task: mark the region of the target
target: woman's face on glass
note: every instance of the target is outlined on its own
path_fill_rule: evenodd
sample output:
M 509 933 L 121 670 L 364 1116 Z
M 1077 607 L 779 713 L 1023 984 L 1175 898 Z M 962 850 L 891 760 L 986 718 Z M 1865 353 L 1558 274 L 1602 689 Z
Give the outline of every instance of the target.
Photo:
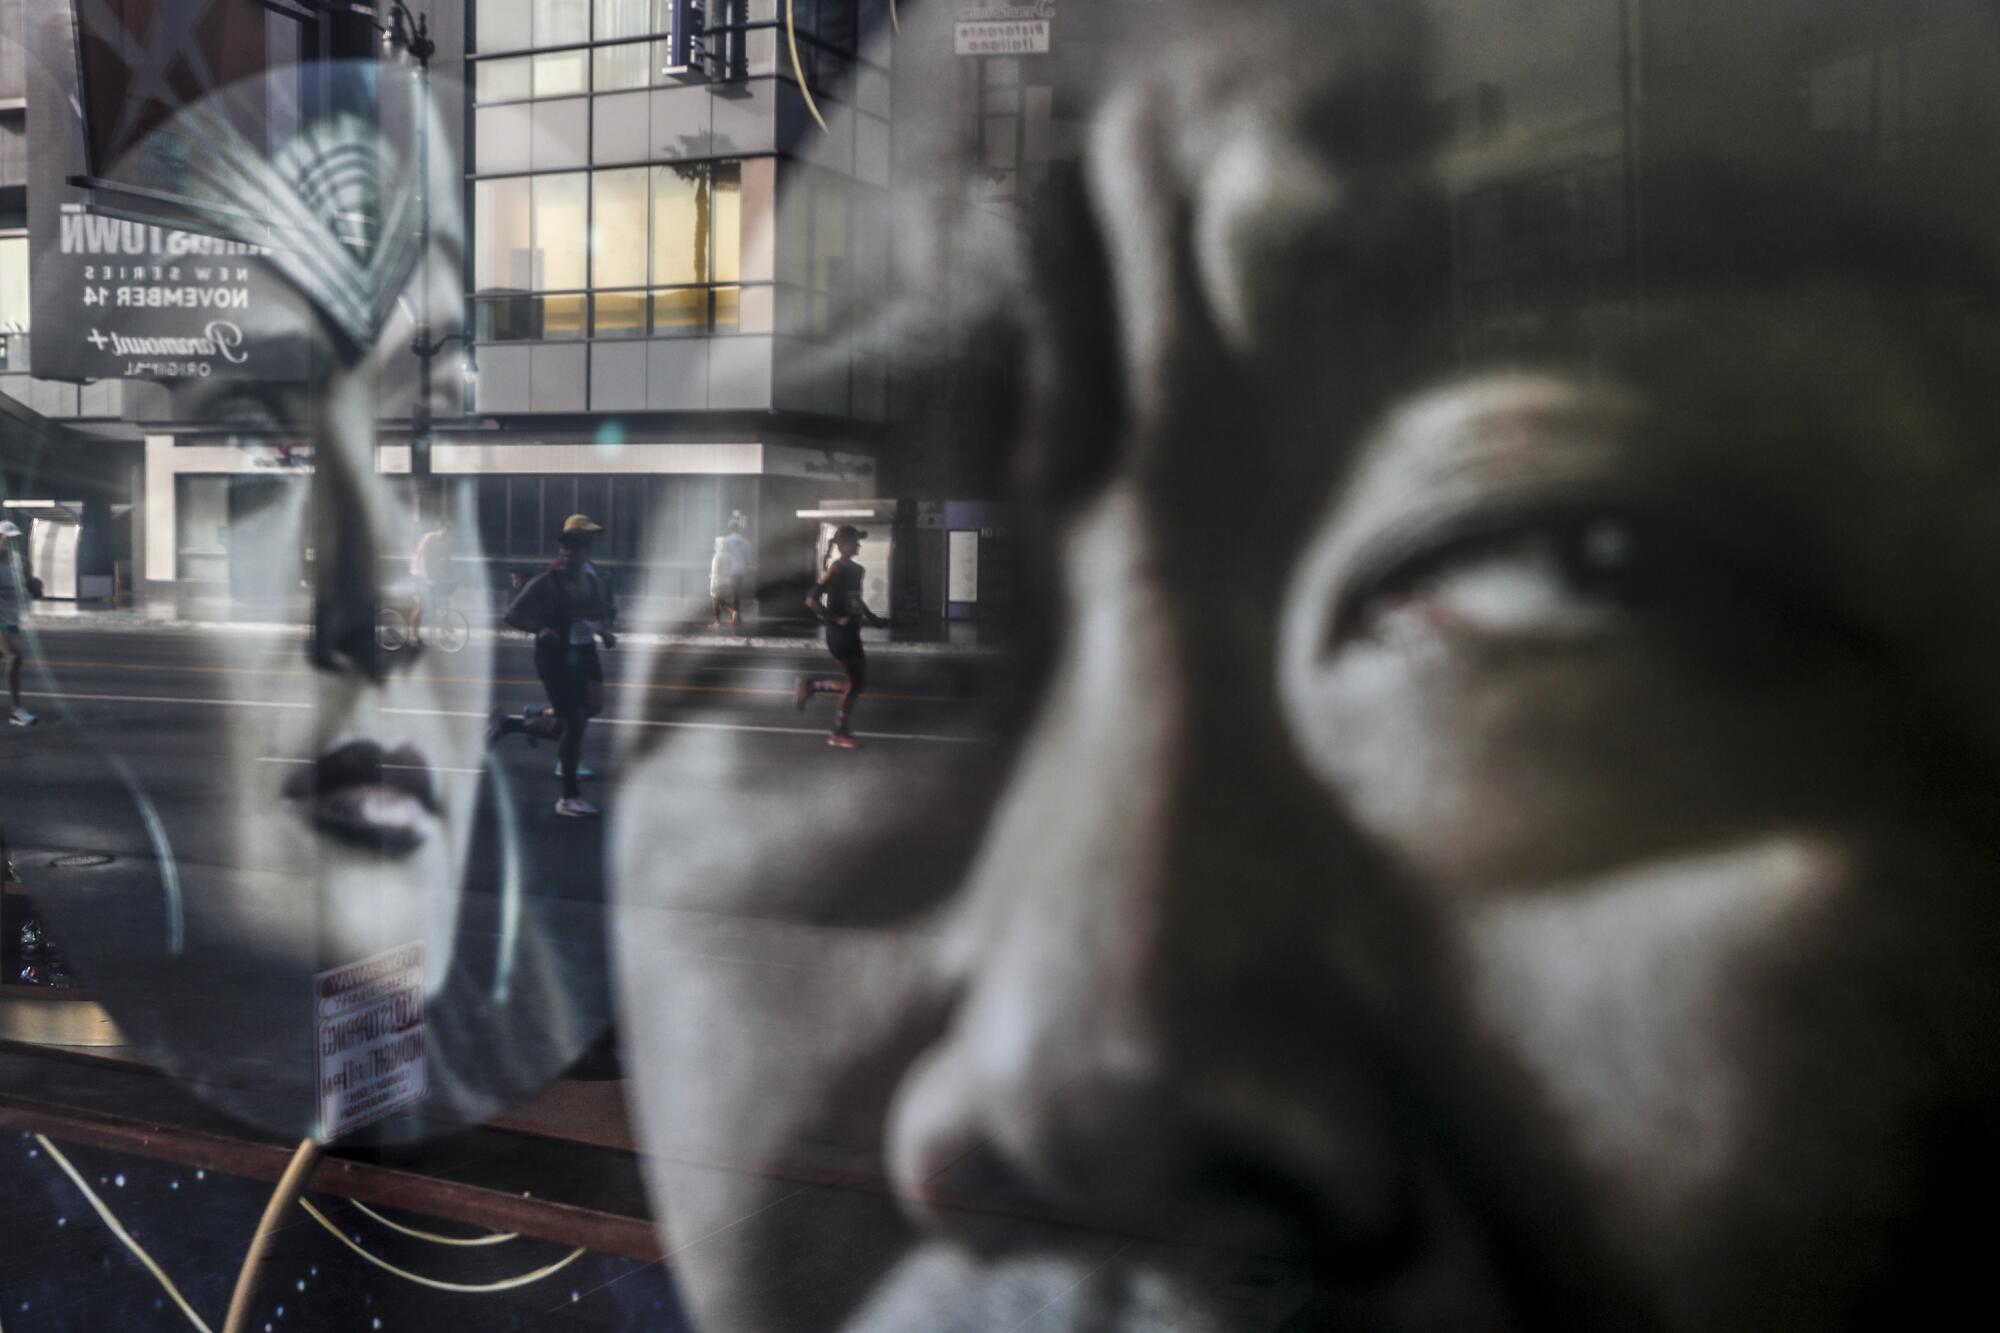
M 428 267 L 416 265 L 385 326 L 357 348 L 308 305 L 303 327 L 310 384 L 255 386 L 257 407 L 274 427 L 303 422 L 311 448 L 310 475 L 301 483 L 268 488 L 263 503 L 240 506 L 230 517 L 228 553 L 232 566 L 256 570 L 265 587 L 303 597 L 311 619 L 307 637 L 246 640 L 254 670 L 296 683 L 293 707 L 228 710 L 230 781 L 224 800 L 238 868 L 288 879 L 301 907 L 284 915 L 288 929 L 315 933 L 322 967 L 418 941 L 428 943 L 427 968 L 434 989 L 447 969 L 483 765 L 483 721 L 492 655 L 491 639 L 476 635 L 455 655 L 420 646 L 384 651 L 376 640 L 376 619 L 384 606 L 410 615 L 412 552 L 427 529 L 447 527 L 453 567 L 468 570 L 467 591 L 481 587 L 484 567 L 469 490 L 407 476 L 407 449 L 383 450 L 377 423 L 390 408 L 380 385 L 410 378 L 412 321 L 422 281 L 431 281 L 431 308 L 449 310 L 459 251 L 455 230 L 443 224 L 432 235 Z M 299 324 L 274 318 L 270 328 L 246 327 L 246 339 L 300 337 Z
M 237 867 L 292 879 L 302 908 L 292 925 L 316 931 L 328 957 L 355 959 L 415 941 L 429 941 L 433 986 L 446 967 L 483 762 L 482 717 L 493 646 L 477 635 L 456 655 L 423 648 L 381 652 L 374 637 L 377 607 L 407 605 L 410 553 L 431 515 L 419 513 L 419 489 L 381 471 L 371 364 L 333 370 L 305 409 L 311 424 L 312 472 L 309 482 L 274 488 L 263 504 L 231 515 L 228 558 L 254 566 L 273 588 L 304 590 L 314 617 L 309 638 L 247 638 L 250 671 L 299 682 L 299 706 L 227 712 L 231 783 L 225 799 Z M 477 533 L 465 494 L 445 489 L 446 503 L 456 505 L 454 533 Z M 482 553 L 457 536 L 453 561 L 478 572 Z

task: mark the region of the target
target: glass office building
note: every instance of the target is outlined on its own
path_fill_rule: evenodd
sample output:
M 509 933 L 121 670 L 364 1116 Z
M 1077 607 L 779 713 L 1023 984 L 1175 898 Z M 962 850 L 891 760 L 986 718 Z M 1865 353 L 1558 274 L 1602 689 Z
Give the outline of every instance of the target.
M 888 357 L 864 343 L 872 303 L 889 289 L 892 26 L 883 0 L 453 0 L 428 11 L 433 92 L 463 172 L 463 309 L 432 311 L 436 334 L 459 337 L 434 364 L 431 476 L 400 483 L 434 492 L 471 488 L 488 568 L 466 574 L 503 589 L 509 572 L 546 555 L 563 516 L 586 511 L 610 527 L 600 549 L 630 596 L 703 600 L 712 539 L 739 513 L 762 549 L 810 569 L 812 525 L 795 516 L 824 498 L 882 493 L 879 465 L 888 412 Z M 309 464 L 298 430 L 155 382 L 38 378 L 29 335 L 15 333 L 0 389 L 50 419 L 130 445 L 97 498 L 116 519 L 132 585 L 153 595 L 257 601 L 282 594 L 231 563 L 225 537 L 232 517 L 274 486 L 303 484 Z M 43 173 L 31 169 L 33 114 L 0 163 L 23 159 L 0 213 L 0 316 L 27 325 L 28 211 L 19 204 Z M 417 357 L 385 361 L 379 394 L 383 472 L 407 472 Z M 407 52 L 367 40 L 354 48 L 389 71 L 414 72 Z M 0 98 L 0 132 L 22 122 L 21 106 Z M 23 50 L 53 39 L 24 31 Z

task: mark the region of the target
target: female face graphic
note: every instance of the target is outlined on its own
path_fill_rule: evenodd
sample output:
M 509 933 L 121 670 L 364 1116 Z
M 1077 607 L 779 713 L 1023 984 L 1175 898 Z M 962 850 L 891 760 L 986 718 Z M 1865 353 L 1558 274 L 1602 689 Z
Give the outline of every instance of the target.
M 596 916 L 570 911 L 560 932 L 541 921 L 505 774 L 488 766 L 483 737 L 496 653 L 492 636 L 475 632 L 460 652 L 377 646 L 377 613 L 407 593 L 412 552 L 423 532 L 447 518 L 467 611 L 484 589 L 483 553 L 468 491 L 409 477 L 408 446 L 381 440 L 381 421 L 413 415 L 395 385 L 413 379 L 412 343 L 424 310 L 456 311 L 462 240 L 447 152 L 432 154 L 427 226 L 407 204 L 415 184 L 384 125 L 356 119 L 311 127 L 260 167 L 277 228 L 261 302 L 239 313 L 242 377 L 181 386 L 177 405 L 185 419 L 230 432 L 251 447 L 228 452 L 240 473 L 272 451 L 255 442 L 304 441 L 279 484 L 240 487 L 223 534 L 231 571 L 307 622 L 207 638 L 201 672 L 228 682 L 224 698 L 193 700 L 187 725 L 77 703 L 83 735 L 52 730 L 40 752 L 8 774 L 9 830 L 21 846 L 106 851 L 113 863 L 67 877 L 51 858 L 36 871 L 53 922 L 129 1037 L 236 1114 L 290 1133 L 321 1133 L 314 978 L 327 971 L 418 945 L 427 1007 L 427 1090 L 420 1114 L 386 1131 L 400 1137 L 492 1114 L 559 1072 L 602 1027 L 601 956 Z M 346 216 L 370 246 L 304 219 Z M 320 198 L 310 187 L 325 177 L 347 182 L 356 198 Z M 362 162 L 361 184 L 325 165 Z M 204 762 L 172 763 L 177 746 Z M 433 415 L 456 409 L 437 392 Z M 262 603 L 247 619 L 274 618 Z

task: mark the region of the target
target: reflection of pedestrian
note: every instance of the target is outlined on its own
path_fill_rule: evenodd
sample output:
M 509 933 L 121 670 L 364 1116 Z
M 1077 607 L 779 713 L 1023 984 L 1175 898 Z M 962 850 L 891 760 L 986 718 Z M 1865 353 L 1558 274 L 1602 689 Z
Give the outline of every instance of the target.
M 495 711 L 490 739 L 518 732 L 558 742 L 563 795 L 554 806 L 558 814 L 574 817 L 597 816 L 599 809 L 581 798 L 581 751 L 588 720 L 602 712 L 604 675 L 596 647 L 600 638 L 606 650 L 615 646 L 615 604 L 607 581 L 588 559 L 591 535 L 603 530 L 585 515 L 572 515 L 558 540 L 560 555 L 551 568 L 528 581 L 505 614 L 506 624 L 535 635 L 535 666 L 551 706 L 547 712 L 515 719 Z
M 32 725 L 37 719 L 22 707 L 20 688 L 25 658 L 25 648 L 21 623 L 30 599 L 29 574 L 25 549 L 14 544 L 22 538 L 22 530 L 12 521 L 0 520 L 0 661 L 4 662 L 5 679 L 10 703 L 9 723 L 18 726 Z
M 844 674 L 839 678 L 798 677 L 793 701 L 801 712 L 816 694 L 836 693 L 840 696 L 828 744 L 843 748 L 859 748 L 861 742 L 850 733 L 851 711 L 866 687 L 866 659 L 860 632 L 863 621 L 879 627 L 884 621 L 865 605 L 862 592 L 866 571 L 854 560 L 866 532 L 849 524 L 836 530 L 828 551 L 839 556 L 827 564 L 806 600 L 807 607 L 826 624 L 826 645 Z
M 412 555 L 411 572 L 417 589 L 411 617 L 411 631 L 413 642 L 419 636 L 424 615 L 435 608 L 441 609 L 448 594 L 453 553 L 451 516 L 448 510 L 440 513 L 429 530 L 421 536 Z
M 725 608 L 732 625 L 740 624 L 740 600 L 743 583 L 750 570 L 752 546 L 744 531 L 746 520 L 740 511 L 733 511 L 726 532 L 716 540 L 710 575 L 710 590 L 713 628 L 720 629 Z
M 720 629 L 726 612 L 732 626 L 740 622 L 739 604 L 741 572 L 728 537 L 722 536 L 715 539 L 710 571 L 709 586 L 712 614 L 712 628 Z

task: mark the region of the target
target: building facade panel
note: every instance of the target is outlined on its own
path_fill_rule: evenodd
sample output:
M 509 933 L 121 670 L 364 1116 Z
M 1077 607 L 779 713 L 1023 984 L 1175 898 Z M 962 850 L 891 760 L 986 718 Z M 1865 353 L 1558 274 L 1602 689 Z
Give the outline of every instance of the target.
M 706 410 L 712 406 L 709 385 L 712 341 L 703 339 L 657 340 L 644 349 L 644 406 L 656 411 L 683 411 Z

